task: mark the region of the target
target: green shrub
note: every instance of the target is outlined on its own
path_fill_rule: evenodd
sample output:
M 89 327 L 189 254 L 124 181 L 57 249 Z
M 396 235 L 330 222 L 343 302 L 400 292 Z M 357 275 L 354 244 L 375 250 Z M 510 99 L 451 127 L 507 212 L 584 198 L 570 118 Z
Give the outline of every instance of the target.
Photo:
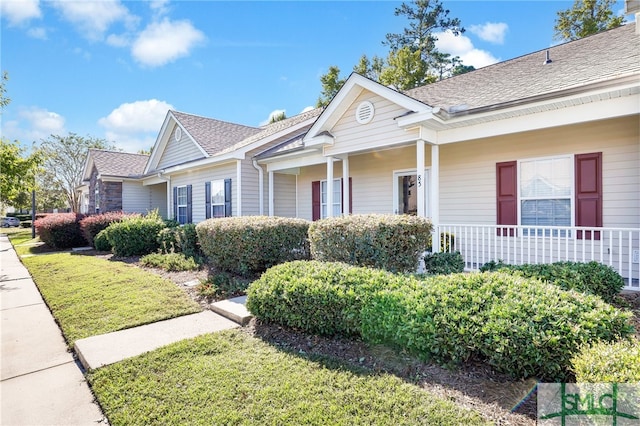
M 126 256 L 143 255 L 155 252 L 159 249 L 158 239 L 158 235 L 165 226 L 163 221 L 155 211 L 145 216 L 136 216 L 124 218 L 122 221 L 111 224 L 108 228 L 107 237 L 113 249 L 114 254 L 121 257 Z
M 307 236 L 309 222 L 301 219 L 257 216 L 210 219 L 200 223 L 196 226 L 197 240 L 203 253 L 207 256 L 211 264 L 218 269 L 240 275 L 247 276 L 263 272 L 271 266 L 289 261 L 309 258 L 309 252 Z
M 52 214 L 36 220 L 35 225 L 37 233 L 43 242 L 52 248 L 59 249 L 69 248 L 83 246 L 87 244 L 80 228 L 79 222 L 84 216 L 80 214 L 72 213 L 61 213 L 57 214 Z
M 86 216 L 80 222 L 80 227 L 84 237 L 89 244 L 95 247 L 94 240 L 95 236 L 103 230 L 107 228 L 110 224 L 121 221 L 126 215 L 122 212 L 107 212 L 101 214 Z
M 248 287 L 247 307 L 257 318 L 320 334 L 360 335 L 365 341 L 390 345 L 451 367 L 467 360 L 483 360 L 497 370 L 518 378 L 535 377 L 554 381 L 568 379 L 571 358 L 582 344 L 599 340 L 612 341 L 628 335 L 634 330 L 628 323 L 630 314 L 616 309 L 597 297 L 563 289 L 534 279 L 503 273 L 436 275 L 419 280 L 413 276 L 394 274 L 380 270 L 350 266 L 342 263 L 300 262 L 279 265 L 270 269 Z
M 206 280 L 201 282 L 196 288 L 197 293 L 208 300 L 214 300 L 227 299 L 242 295 L 244 295 L 250 282 L 249 280 L 244 279 L 237 277 L 225 272 L 220 272 L 212 275 Z
M 108 230 L 107 229 L 100 231 L 95 237 L 93 243 L 94 241 L 94 246 L 96 250 L 103 251 L 111 251 L 112 247 L 110 243 L 109 244 L 108 235 L 107 237 Z
M 168 271 L 190 271 L 199 269 L 199 266 L 192 257 L 187 257 L 182 253 L 168 253 L 164 254 L 160 253 L 152 253 L 142 257 L 139 262 L 144 266 L 158 268 Z
M 169 253 L 173 253 L 179 251 L 178 244 L 178 227 L 169 227 L 161 230 L 158 234 L 158 240 L 159 248 L 160 252 L 164 254 Z
M 537 264 L 507 265 L 500 262 L 486 263 L 480 270 L 500 270 L 517 273 L 523 276 L 536 278 L 556 285 L 565 290 L 571 289 L 585 293 L 599 296 L 608 302 L 612 302 L 624 286 L 623 278 L 611 267 L 594 261 L 586 263 L 564 261 L 550 264 Z
M 316 334 L 329 335 L 356 335 L 360 333 L 360 314 L 362 299 L 373 289 L 377 288 L 381 289 L 403 278 L 384 271 L 355 267 L 342 263 L 327 263 L 315 261 L 298 261 L 275 266 L 266 271 L 260 278 L 249 286 L 246 306 L 255 316 L 261 319 L 282 324 Z
M 463 272 L 464 268 L 464 261 L 460 252 L 456 251 L 457 252 L 444 252 L 427 254 L 424 259 L 425 265 L 425 272 L 431 274 L 447 274 Z
M 441 232 L 440 235 L 440 252 L 452 252 L 455 248 L 455 235 L 451 233 L 447 232 Z M 430 235 L 426 248 L 426 251 L 432 251 L 432 236 Z
M 323 219 L 312 223 L 309 228 L 309 235 L 312 257 L 316 260 L 334 262 L 342 262 L 358 266 L 365 266 L 388 270 L 394 272 L 415 272 L 418 267 L 420 255 L 424 252 L 429 241 L 432 224 L 428 219 L 415 216 L 401 215 L 371 215 L 353 215 L 341 217 Z
M 640 383 L 640 341 L 634 338 L 627 340 L 622 340 L 615 342 L 599 342 L 584 346 L 577 355 L 572 358 L 571 363 L 575 378 L 577 383 Z

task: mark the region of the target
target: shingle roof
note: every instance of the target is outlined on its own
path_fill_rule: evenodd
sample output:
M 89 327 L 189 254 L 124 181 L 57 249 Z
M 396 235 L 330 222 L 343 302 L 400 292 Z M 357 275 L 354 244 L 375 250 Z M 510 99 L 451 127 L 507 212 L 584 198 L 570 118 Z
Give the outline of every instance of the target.
M 322 108 L 316 108 L 306 112 L 269 124 L 261 128 L 261 131 L 250 136 L 224 151 L 232 151 L 243 147 L 277 133 L 281 131 L 285 130 L 305 121 L 319 116 L 323 110 Z
M 432 84 L 409 90 L 405 94 L 434 107 L 461 109 L 469 109 L 500 104 L 546 94 L 628 75 L 640 73 L 640 37 L 635 32 L 635 25 L 633 23 L 578 40 L 566 43 L 482 68 Z M 545 64 L 547 50 L 552 62 Z
M 205 151 L 208 155 L 212 156 L 221 153 L 244 139 L 261 131 L 260 128 L 241 125 L 176 111 L 170 111 L 184 128 Z
M 90 155 L 99 174 L 106 176 L 129 177 L 137 177 L 143 174 L 149 155 L 94 149 L 90 149 Z

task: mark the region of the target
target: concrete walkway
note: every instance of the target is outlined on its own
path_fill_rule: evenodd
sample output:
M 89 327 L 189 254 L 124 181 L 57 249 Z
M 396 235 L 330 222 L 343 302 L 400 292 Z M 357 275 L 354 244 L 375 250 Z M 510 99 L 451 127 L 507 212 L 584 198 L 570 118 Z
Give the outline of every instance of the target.
M 0 235 L 0 284 L 1 340 L 0 425 L 87 425 L 107 422 L 87 384 L 80 367 L 69 352 L 59 329 L 27 270 L 20 261 L 6 235 Z M 84 369 L 94 369 L 138 355 L 178 341 L 246 324 L 251 317 L 244 306 L 246 296 L 212 304 L 212 309 L 219 313 L 207 311 L 97 336 L 76 340 L 75 351 Z
M 106 421 L 79 367 L 67 348 L 61 333 L 50 312 L 26 269 L 19 260 L 6 235 L 0 235 L 0 328 L 1 344 L 0 387 L 0 425 L 94 425 Z

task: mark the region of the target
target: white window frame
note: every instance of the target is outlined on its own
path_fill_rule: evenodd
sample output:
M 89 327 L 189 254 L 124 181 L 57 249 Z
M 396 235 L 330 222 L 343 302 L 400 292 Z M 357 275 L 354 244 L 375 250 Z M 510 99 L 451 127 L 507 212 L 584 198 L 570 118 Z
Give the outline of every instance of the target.
M 176 186 L 176 221 L 182 225 L 187 223 L 188 217 L 188 196 L 187 185 Z M 181 190 L 184 190 L 184 204 L 180 204 L 181 198 Z M 180 212 L 182 207 L 184 210 L 184 223 L 180 219 L 181 215 Z
M 226 216 L 225 190 L 225 179 L 219 179 L 210 181 L 210 218 L 220 218 Z M 218 192 L 213 190 L 214 188 L 219 184 L 222 191 L 222 202 L 214 202 L 214 193 Z M 222 215 L 214 215 L 214 207 L 219 207 L 222 206 Z
M 417 169 L 401 169 L 392 171 L 392 192 L 393 196 L 392 205 L 392 212 L 395 214 L 400 214 L 398 202 L 399 197 L 398 178 L 405 176 L 417 175 Z M 424 180 L 423 185 L 425 192 L 425 216 L 430 218 L 431 214 L 429 195 L 430 185 L 430 167 L 424 169 Z
M 333 201 L 334 217 L 342 216 L 342 178 L 333 178 L 334 186 L 334 199 Z M 320 181 L 320 218 L 323 219 L 327 217 L 327 212 L 328 212 L 326 200 L 326 196 L 327 180 L 325 179 Z M 339 194 L 336 193 L 336 187 L 339 191 Z M 337 207 L 337 213 L 335 212 Z
M 527 158 L 517 160 L 517 196 L 518 200 L 517 205 L 517 213 L 518 225 L 522 226 L 543 227 L 547 225 L 522 225 L 522 202 L 529 200 L 569 199 L 570 203 L 570 223 L 567 227 L 574 227 L 575 223 L 575 154 L 561 154 L 561 155 Z M 538 161 L 558 160 L 556 159 L 569 159 L 570 193 L 568 196 L 558 197 L 524 197 L 521 192 L 521 186 L 522 182 L 521 177 L 521 171 L 522 163 Z

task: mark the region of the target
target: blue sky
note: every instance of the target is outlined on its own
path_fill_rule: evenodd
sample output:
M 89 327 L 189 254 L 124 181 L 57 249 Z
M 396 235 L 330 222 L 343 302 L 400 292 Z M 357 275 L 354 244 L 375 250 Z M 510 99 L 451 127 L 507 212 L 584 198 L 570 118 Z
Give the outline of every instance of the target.
M 319 78 L 332 65 L 338 65 L 346 77 L 362 54 L 385 56 L 388 50 L 382 43 L 387 33 L 399 33 L 407 24 L 405 17 L 395 17 L 394 11 L 401 1 L 233 1 L 101 1 L 1 0 L 0 68 L 10 74 L 6 92 L 12 103 L 2 112 L 2 136 L 28 146 L 52 134 L 65 135 L 70 132 L 109 140 L 124 151 L 135 152 L 153 145 L 168 109 L 254 126 L 262 125 L 274 111 L 284 110 L 287 116 L 292 116 L 315 104 L 321 89 Z M 570 7 L 574 1 L 444 1 L 443 5 L 450 10 L 450 17 L 459 17 L 467 31 L 460 37 L 440 36 L 439 50 L 461 57 L 466 65 L 483 66 L 545 48 L 557 43 L 552 38 L 556 12 Z M 625 2 L 619 0 L 614 10 L 622 15 Z

